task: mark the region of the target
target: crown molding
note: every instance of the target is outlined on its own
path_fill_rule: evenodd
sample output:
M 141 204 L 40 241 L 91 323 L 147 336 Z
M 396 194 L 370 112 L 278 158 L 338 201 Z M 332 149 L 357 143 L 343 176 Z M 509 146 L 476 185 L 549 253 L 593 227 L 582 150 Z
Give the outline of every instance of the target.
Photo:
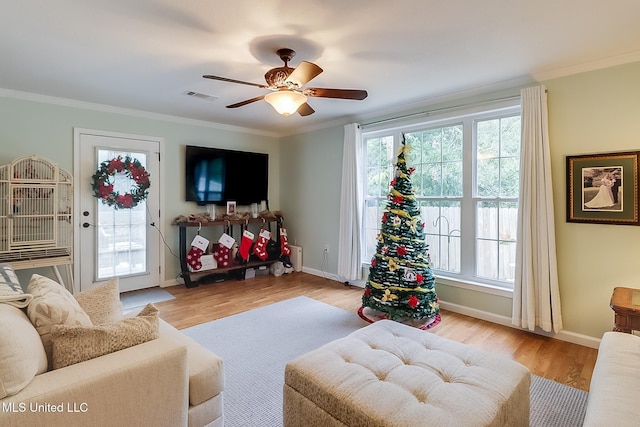
M 230 125 L 169 115 L 107 105 L 74 100 L 66 98 L 61 98 L 0 88 L 0 97 L 62 106 L 110 113 L 175 123 L 238 132 L 270 137 L 280 137 L 277 133 L 248 128 Z
M 549 70 L 543 70 L 532 73 L 534 80 L 539 81 L 545 81 L 602 69 L 630 63 L 640 61 L 640 50 L 619 54 L 591 61 L 583 62 L 576 64 L 559 67 Z
M 360 123 L 406 114 L 413 111 L 422 110 L 441 104 L 458 101 L 477 96 L 487 95 L 496 92 L 506 90 L 515 90 L 514 94 L 519 94 L 520 88 L 536 83 L 529 77 L 519 77 L 512 79 L 452 92 L 440 94 L 432 97 L 419 99 L 405 103 L 401 105 L 396 105 L 359 114 L 340 118 L 310 126 L 295 128 L 283 136 L 290 136 L 314 131 L 355 122 Z
M 396 106 L 378 110 L 359 117 L 360 121 L 368 121 L 375 120 L 398 114 L 404 114 L 418 110 L 458 101 L 463 101 L 469 98 L 476 97 L 487 96 L 487 101 L 491 99 L 490 94 L 501 91 L 513 90 L 515 95 L 519 95 L 520 89 L 536 82 L 530 78 L 532 77 L 525 76 L 466 89 L 441 94 L 428 98 L 419 99 L 401 106 Z

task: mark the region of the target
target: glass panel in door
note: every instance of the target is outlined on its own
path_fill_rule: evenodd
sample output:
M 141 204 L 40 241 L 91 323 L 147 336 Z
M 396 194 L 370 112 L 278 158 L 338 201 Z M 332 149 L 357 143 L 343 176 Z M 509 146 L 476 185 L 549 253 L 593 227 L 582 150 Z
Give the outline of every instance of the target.
M 128 209 L 117 209 L 113 206 L 108 206 L 97 200 L 97 216 L 96 239 L 98 249 L 96 267 L 96 280 L 104 280 L 114 277 L 123 277 L 144 274 L 148 274 L 147 261 L 147 229 L 146 225 L 147 211 L 146 200 L 141 200 L 135 207 Z M 97 149 L 98 164 L 119 157 L 137 159 L 146 169 L 147 165 L 147 157 L 146 153 L 118 151 L 103 149 Z M 130 192 L 131 186 L 136 183 L 124 174 L 116 173 L 114 180 L 114 191 L 123 194 Z

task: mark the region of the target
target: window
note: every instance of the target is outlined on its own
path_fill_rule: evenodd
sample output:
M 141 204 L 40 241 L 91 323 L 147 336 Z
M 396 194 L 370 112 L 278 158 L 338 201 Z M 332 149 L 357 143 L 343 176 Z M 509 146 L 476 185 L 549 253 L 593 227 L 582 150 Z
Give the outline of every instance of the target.
M 467 283 L 512 288 L 514 279 L 518 207 L 520 148 L 520 121 L 519 104 L 488 111 L 477 111 L 421 123 L 409 123 L 389 129 L 365 130 L 364 137 L 366 157 L 365 177 L 364 262 L 368 263 L 375 253 L 377 236 L 402 135 L 411 147 L 407 160 L 408 165 L 415 168 L 412 178 L 415 195 L 420 204 L 434 274 L 439 277 Z
M 367 158 L 366 167 L 365 206 L 364 232 L 365 240 L 364 253 L 368 262 L 376 251 L 376 237 L 380 229 L 382 213 L 386 204 L 387 196 L 393 171 L 393 166 L 389 160 L 393 158 L 394 148 L 394 138 L 391 136 L 383 136 L 384 137 L 370 138 L 366 139 L 366 154 Z
M 520 115 L 489 119 L 476 122 L 474 136 L 476 182 L 474 186 L 474 196 L 476 227 L 476 276 L 490 280 L 513 283 L 514 279 L 518 208 L 520 149 Z

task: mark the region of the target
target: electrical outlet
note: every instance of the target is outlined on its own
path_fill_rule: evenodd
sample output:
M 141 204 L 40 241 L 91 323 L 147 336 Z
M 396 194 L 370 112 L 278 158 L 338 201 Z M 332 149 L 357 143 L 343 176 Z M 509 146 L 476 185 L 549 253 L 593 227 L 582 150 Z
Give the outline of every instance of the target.
M 324 252 L 329 253 L 329 244 L 325 244 L 324 247 Z

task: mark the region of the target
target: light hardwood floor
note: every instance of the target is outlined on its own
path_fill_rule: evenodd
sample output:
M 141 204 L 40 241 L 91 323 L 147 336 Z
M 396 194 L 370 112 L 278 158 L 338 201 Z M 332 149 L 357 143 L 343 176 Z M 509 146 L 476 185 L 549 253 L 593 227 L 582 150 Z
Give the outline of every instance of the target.
M 187 288 L 183 285 L 165 288 L 176 299 L 156 303 L 163 319 L 179 329 L 185 328 L 235 314 L 294 297 L 303 295 L 355 313 L 360 306 L 363 289 L 304 273 L 295 273 L 279 277 L 267 276 L 240 281 L 232 279 L 219 283 L 205 284 L 195 288 Z M 504 354 L 528 367 L 533 374 L 583 390 L 588 391 L 592 373 L 598 350 L 499 325 L 452 312 L 441 310 L 442 322 L 429 332 L 492 352 Z

